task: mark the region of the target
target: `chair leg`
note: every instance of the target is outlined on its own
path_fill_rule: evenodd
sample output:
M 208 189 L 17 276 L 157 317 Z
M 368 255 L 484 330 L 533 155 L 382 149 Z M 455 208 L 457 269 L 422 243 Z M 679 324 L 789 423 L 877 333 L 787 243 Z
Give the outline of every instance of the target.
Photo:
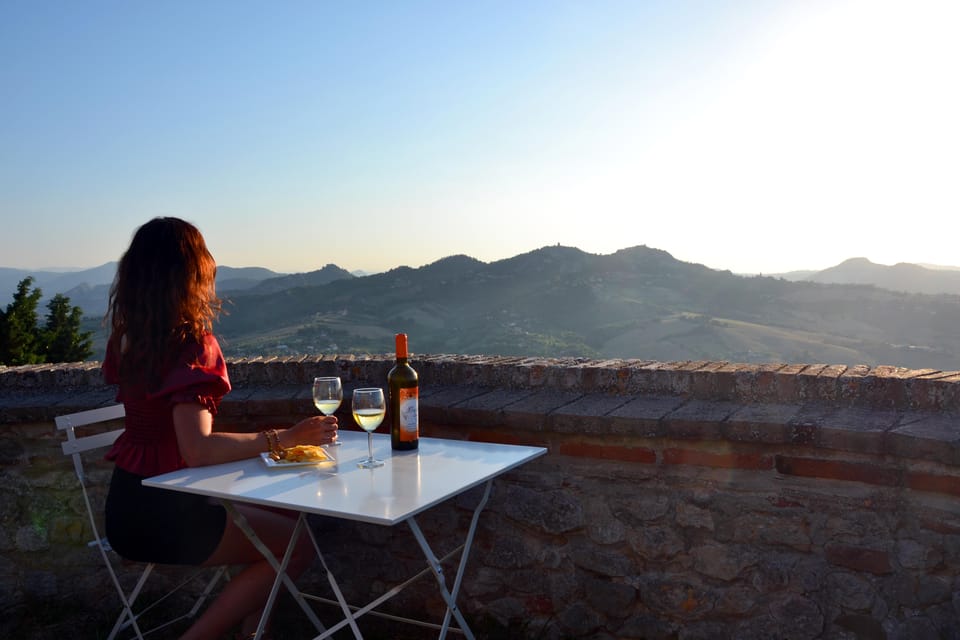
M 138 620 L 144 615 L 192 581 L 199 577 L 199 572 L 195 573 L 175 587 L 168 593 L 139 611 L 133 612 L 134 605 L 152 571 L 156 565 L 149 563 L 142 573 L 136 585 L 129 595 L 121 599 L 124 606 L 107 640 L 114 640 L 118 633 L 132 626 L 137 638 L 141 640 L 147 635 L 185 619 L 193 618 L 211 595 L 214 589 L 222 579 L 229 581 L 228 566 L 217 567 L 213 575 L 207 582 L 203 590 L 189 611 L 166 621 L 144 632 L 139 627 Z
M 153 564 L 148 564 L 140 576 L 136 585 L 130 595 L 121 598 L 123 609 L 115 624 L 113 629 L 108 637 L 108 640 L 113 640 L 119 632 L 128 627 L 132 626 L 139 640 L 143 640 L 143 635 L 137 622 L 137 616 L 133 611 L 134 604 L 155 565 Z M 115 578 L 115 582 L 119 588 L 119 583 Z M 129 617 L 129 621 L 124 620 Z
M 114 640 L 119 632 L 127 628 L 132 626 L 139 640 L 143 640 L 143 636 L 136 621 L 136 617 L 130 608 L 124 606 L 113 628 L 108 636 L 107 640 Z M 125 620 L 129 617 L 129 621 Z

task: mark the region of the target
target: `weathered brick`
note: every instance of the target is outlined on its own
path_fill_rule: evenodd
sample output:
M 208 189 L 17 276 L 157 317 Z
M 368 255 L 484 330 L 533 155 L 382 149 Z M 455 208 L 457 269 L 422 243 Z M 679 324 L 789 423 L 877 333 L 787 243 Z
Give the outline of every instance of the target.
M 746 452 L 738 453 L 725 452 L 717 453 L 694 449 L 668 448 L 663 451 L 663 460 L 664 464 L 692 465 L 731 469 L 736 468 L 758 470 L 769 470 L 773 468 L 773 456 Z
M 821 391 L 818 387 L 818 379 L 822 371 L 829 366 L 825 364 L 808 364 L 795 375 L 799 400 L 806 402 L 819 402 L 821 399 Z
M 562 433 L 602 432 L 623 434 L 633 432 L 632 426 L 622 421 L 618 423 L 608 418 L 608 414 L 628 402 L 630 398 L 609 394 L 587 394 L 579 397 L 566 404 L 557 407 L 546 419 L 546 429 Z
M 906 471 L 904 475 L 905 479 L 905 484 L 908 488 L 919 491 L 924 491 L 945 494 L 960 497 L 960 477 L 956 476 L 934 474 L 915 471 Z
M 839 450 L 878 454 L 884 453 L 885 443 L 884 434 L 894 427 L 899 417 L 898 412 L 891 410 L 872 410 L 860 407 L 842 408 L 824 417 L 819 429 L 819 444 L 824 447 Z
M 699 400 L 693 400 L 680 406 L 665 416 L 661 421 L 661 428 L 657 431 L 662 436 L 671 438 L 705 440 L 719 440 L 722 436 L 722 423 L 739 408 L 737 404 L 730 402 L 707 402 Z
M 897 426 L 884 435 L 885 451 L 898 457 L 927 459 L 953 466 L 960 466 L 960 434 L 957 429 L 960 419 L 956 414 L 938 414 L 907 412 L 901 418 Z
M 656 452 L 648 447 L 628 447 L 620 445 L 610 445 L 579 441 L 564 441 L 557 448 L 557 452 L 563 455 L 567 455 L 612 460 L 617 460 L 650 464 L 656 463 Z
M 516 431 L 503 428 L 497 429 L 468 428 L 470 429 L 459 429 L 457 435 L 460 438 L 472 441 L 509 444 L 539 446 L 546 446 L 549 444 L 541 437 L 537 437 L 537 435 L 526 431 Z
M 790 442 L 790 432 L 789 425 L 798 412 L 798 407 L 794 405 L 773 404 L 740 405 L 735 412 L 729 416 L 721 426 L 721 431 L 724 438 L 735 441 L 754 442 L 760 442 L 774 444 L 782 444 Z

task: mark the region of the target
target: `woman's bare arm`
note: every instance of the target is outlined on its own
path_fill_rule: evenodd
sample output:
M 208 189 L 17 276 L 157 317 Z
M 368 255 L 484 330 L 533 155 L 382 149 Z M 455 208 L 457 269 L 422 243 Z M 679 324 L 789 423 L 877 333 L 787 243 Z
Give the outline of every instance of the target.
M 203 466 L 253 457 L 269 449 L 264 433 L 217 432 L 213 430 L 213 415 L 201 403 L 182 403 L 174 406 L 173 418 L 180 454 L 189 466 Z M 291 428 L 277 429 L 281 446 L 287 447 L 299 444 L 326 444 L 334 441 L 337 430 L 337 417 L 312 416 L 299 422 Z

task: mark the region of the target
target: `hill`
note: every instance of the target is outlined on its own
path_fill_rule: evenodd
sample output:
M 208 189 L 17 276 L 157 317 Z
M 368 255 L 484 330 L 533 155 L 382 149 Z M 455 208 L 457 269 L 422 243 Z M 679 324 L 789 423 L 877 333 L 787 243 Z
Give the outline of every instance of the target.
M 322 285 L 335 280 L 355 278 L 353 274 L 333 264 L 329 264 L 318 270 L 309 272 L 263 278 L 249 287 L 240 288 L 236 287 L 230 288 L 226 286 L 221 287 L 218 282 L 218 290 L 227 293 L 248 289 L 258 293 L 268 293 L 298 287 Z
M 960 271 L 947 268 L 939 269 L 906 263 L 900 263 L 890 266 L 876 264 L 865 258 L 851 258 L 836 266 L 808 276 L 807 281 L 826 283 L 867 284 L 894 291 L 935 294 L 947 294 L 960 295 Z
M 68 296 L 72 304 L 82 308 L 86 316 L 103 316 L 106 310 L 110 286 L 116 273 L 117 262 L 109 262 L 95 268 L 68 272 L 0 268 L 0 301 L 6 296 L 5 306 L 11 300 L 19 282 L 29 276 L 34 277 L 34 287 L 42 289 L 43 302 L 59 293 Z M 226 266 L 217 266 L 217 291 L 225 294 L 252 288 L 266 281 L 282 280 L 286 276 L 262 267 L 249 267 L 237 268 Z M 314 284 L 320 284 L 334 278 L 328 270 L 323 277 L 304 276 Z M 343 274 L 351 275 L 337 267 L 336 275 L 341 278 Z
M 410 333 L 412 350 L 423 353 L 530 355 L 669 360 L 704 360 L 896 365 L 919 368 L 960 369 L 960 296 L 900 293 L 871 286 L 798 282 L 764 276 L 744 277 L 677 260 L 663 251 L 642 246 L 598 256 L 569 247 L 548 247 L 490 264 L 457 255 L 420 268 L 399 267 L 385 273 L 263 293 L 255 291 L 238 292 L 218 329 L 226 351 L 233 355 L 308 353 L 386 353 L 391 349 L 393 332 Z
M 592 255 L 575 248 L 553 246 L 488 264 L 459 254 L 416 269 L 404 266 L 379 274 L 358 276 L 331 264 L 306 274 L 278 274 L 267 269 L 219 267 L 218 290 L 228 303 L 217 329 L 229 356 L 310 353 L 388 353 L 395 331 L 407 331 L 415 352 L 650 359 L 865 364 L 960 370 L 958 269 L 913 265 L 878 266 L 860 257 L 820 272 L 785 274 L 781 277 L 738 275 L 676 260 L 664 251 L 641 246 L 606 255 Z M 86 311 L 85 329 L 95 331 L 94 358 L 99 357 L 105 338 L 100 324 L 116 262 L 85 271 L 33 274 L 47 296 L 63 292 Z M 0 280 L 8 278 L 10 295 L 27 272 L 0 268 Z
M 53 296 L 58 293 L 65 293 L 72 289 L 83 286 L 93 288 L 99 285 L 108 285 L 112 280 L 116 270 L 116 262 L 109 262 L 94 268 L 81 270 L 63 271 L 26 270 L 0 267 L 0 296 L 11 298 L 19 282 L 31 275 L 34 279 L 34 285 L 42 289 L 45 295 Z

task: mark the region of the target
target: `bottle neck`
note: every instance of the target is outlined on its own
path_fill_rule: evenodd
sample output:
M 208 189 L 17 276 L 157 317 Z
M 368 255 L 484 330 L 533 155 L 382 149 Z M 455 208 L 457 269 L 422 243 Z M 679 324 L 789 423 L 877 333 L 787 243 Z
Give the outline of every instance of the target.
M 408 346 L 406 334 L 397 334 L 395 342 L 397 362 L 401 361 L 406 362 L 408 355 Z

